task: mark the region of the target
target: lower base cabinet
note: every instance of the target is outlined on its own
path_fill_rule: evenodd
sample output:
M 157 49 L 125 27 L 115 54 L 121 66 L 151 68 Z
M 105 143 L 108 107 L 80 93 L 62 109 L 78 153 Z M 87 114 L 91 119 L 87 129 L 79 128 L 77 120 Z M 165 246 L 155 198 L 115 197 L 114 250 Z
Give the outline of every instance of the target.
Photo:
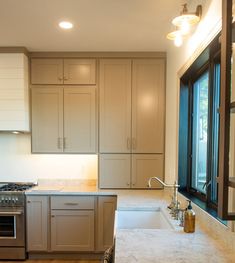
M 48 229 L 49 197 L 47 196 L 27 196 L 26 203 L 26 222 L 27 228 L 26 226 L 27 238 L 27 251 L 47 251 L 48 249 Z
M 97 243 L 96 250 L 99 251 L 104 251 L 113 245 L 114 233 L 114 226 L 115 212 L 117 203 L 117 199 L 116 197 L 108 196 L 100 196 L 102 197 L 98 197 L 98 201 L 97 230 Z
M 102 252 L 113 244 L 114 224 L 114 219 L 117 200 L 117 196 L 78 196 L 74 195 L 68 196 L 54 196 L 28 195 L 26 198 L 27 204 L 26 208 L 27 218 L 27 229 L 27 251 L 34 253 L 53 253 L 64 252 L 68 253 L 93 252 Z
M 94 251 L 94 211 L 76 211 L 64 210 L 52 210 L 51 215 L 51 251 L 68 251 L 72 252 L 85 251 Z

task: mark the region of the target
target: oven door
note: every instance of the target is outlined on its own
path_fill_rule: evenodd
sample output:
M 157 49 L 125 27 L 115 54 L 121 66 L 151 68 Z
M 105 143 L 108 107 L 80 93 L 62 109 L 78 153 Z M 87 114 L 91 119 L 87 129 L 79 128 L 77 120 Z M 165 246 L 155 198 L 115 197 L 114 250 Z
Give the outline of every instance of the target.
M 7 247 L 11 246 L 16 247 L 24 246 L 25 244 L 25 229 L 24 214 L 24 210 L 21 208 L 16 209 L 12 208 L 6 209 L 8 208 L 5 208 L 0 210 L 0 247 L 4 247 L 3 246 Z

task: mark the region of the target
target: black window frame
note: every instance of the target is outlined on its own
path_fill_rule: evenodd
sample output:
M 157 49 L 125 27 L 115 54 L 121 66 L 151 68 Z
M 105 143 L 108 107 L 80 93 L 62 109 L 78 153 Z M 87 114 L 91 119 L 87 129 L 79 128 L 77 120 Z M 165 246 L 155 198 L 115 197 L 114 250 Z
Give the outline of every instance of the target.
M 207 70 L 209 75 L 208 92 L 208 131 L 207 154 L 207 182 L 213 179 L 213 185 L 218 175 L 218 151 L 215 155 L 215 139 L 218 146 L 219 134 L 213 132 L 215 114 L 218 122 L 219 114 L 218 110 L 215 112 L 215 81 L 218 86 L 218 79 L 215 79 L 216 65 L 220 64 L 221 45 L 220 44 L 220 35 L 218 35 L 199 56 L 180 79 L 180 110 L 179 133 L 179 150 L 178 173 L 180 187 L 179 191 L 186 196 L 197 203 L 205 210 L 217 217 L 217 202 L 212 200 L 211 185 L 208 186 L 205 194 L 191 187 L 192 175 L 192 125 L 193 97 L 193 85 Z M 215 167 L 214 162 L 216 162 L 216 176 L 213 170 Z M 218 183 L 217 186 L 217 201 L 218 199 Z M 217 160 L 212 160 L 214 156 Z M 217 104 L 217 109 L 220 107 Z M 213 163 L 213 165 L 209 164 Z

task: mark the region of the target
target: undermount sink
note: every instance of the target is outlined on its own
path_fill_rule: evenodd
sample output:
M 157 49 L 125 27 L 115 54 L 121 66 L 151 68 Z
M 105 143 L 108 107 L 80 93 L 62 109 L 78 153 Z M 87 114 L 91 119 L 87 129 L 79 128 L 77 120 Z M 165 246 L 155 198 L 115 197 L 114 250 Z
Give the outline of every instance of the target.
M 115 225 L 116 229 L 173 229 L 173 227 L 161 210 L 160 208 L 156 209 L 138 209 L 118 210 L 116 211 L 115 220 Z

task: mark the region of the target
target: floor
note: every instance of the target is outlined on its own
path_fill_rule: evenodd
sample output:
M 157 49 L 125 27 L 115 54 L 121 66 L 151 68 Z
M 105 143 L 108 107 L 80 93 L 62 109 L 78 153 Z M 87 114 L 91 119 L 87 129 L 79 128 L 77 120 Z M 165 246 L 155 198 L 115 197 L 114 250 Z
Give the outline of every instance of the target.
M 28 263 L 99 263 L 102 261 L 94 260 L 27 260 L 25 261 L 0 261 L 0 263 L 14 263 L 18 262 L 25 263 L 23 262 Z

